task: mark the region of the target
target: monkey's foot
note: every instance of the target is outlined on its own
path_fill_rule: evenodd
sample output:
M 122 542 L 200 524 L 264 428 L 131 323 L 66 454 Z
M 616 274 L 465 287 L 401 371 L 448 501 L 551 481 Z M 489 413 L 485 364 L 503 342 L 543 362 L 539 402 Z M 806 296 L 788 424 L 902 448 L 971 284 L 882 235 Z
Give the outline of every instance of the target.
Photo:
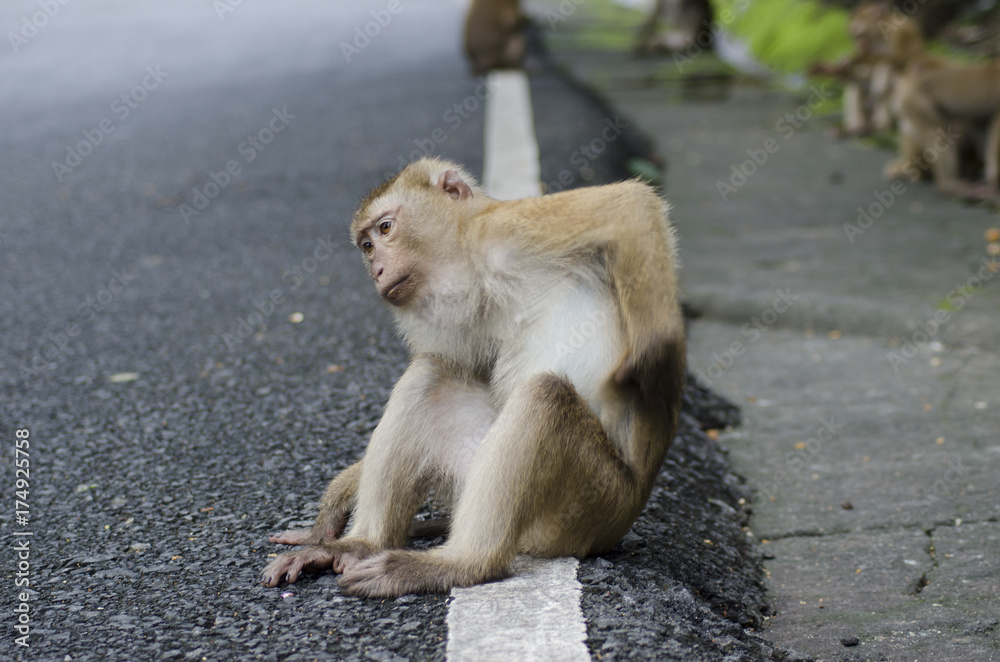
M 973 202 L 996 202 L 998 198 L 998 191 L 996 187 L 985 183 L 980 183 L 972 186 L 965 192 L 964 199 Z
M 366 597 L 396 597 L 410 593 L 419 594 L 445 592 L 456 586 L 468 586 L 498 579 L 504 575 L 503 569 L 494 572 L 484 568 L 474 571 L 444 559 L 432 552 L 403 550 L 390 550 L 360 561 L 345 571 L 338 583 L 347 595 Z
M 905 179 L 916 182 L 920 180 L 922 171 L 919 163 L 913 161 L 912 159 L 903 157 L 886 163 L 883 169 L 883 178 L 891 181 Z
M 330 546 L 335 549 L 336 557 L 333 563 L 333 568 L 334 572 L 340 574 L 349 570 L 361 561 L 375 554 L 375 549 L 364 541 L 357 539 L 347 539 L 338 541 Z
M 280 555 L 261 572 L 261 581 L 266 586 L 271 587 L 286 583 L 295 583 L 302 572 L 319 572 L 330 569 L 339 574 L 376 552 L 368 543 L 358 539 L 342 539 Z
M 300 572 L 318 572 L 332 567 L 336 554 L 327 546 L 316 546 L 292 552 L 282 554 L 273 560 L 261 573 L 261 581 L 264 586 L 271 587 L 277 586 L 283 583 L 296 583 Z

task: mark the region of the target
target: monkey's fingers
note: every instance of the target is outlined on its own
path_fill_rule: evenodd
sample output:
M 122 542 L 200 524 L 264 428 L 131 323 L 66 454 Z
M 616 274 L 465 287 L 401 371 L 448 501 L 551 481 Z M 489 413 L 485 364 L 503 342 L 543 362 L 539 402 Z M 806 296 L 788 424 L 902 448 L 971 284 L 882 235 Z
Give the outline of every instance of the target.
M 675 339 L 665 339 L 661 341 L 651 343 L 640 352 L 627 354 L 621 361 L 614 374 L 615 383 L 621 386 L 636 384 L 645 390 L 649 382 L 658 379 L 661 374 L 670 372 L 671 364 L 677 360 L 678 344 Z
M 323 517 L 323 512 L 313 528 L 288 530 L 268 536 L 270 542 L 291 545 L 317 545 L 335 541 L 344 531 L 349 514 L 345 511 L 332 516 Z
M 915 168 L 911 159 L 905 158 L 891 160 L 883 167 L 883 178 L 887 180 L 893 180 L 907 178 L 915 181 L 919 176 L 919 170 Z
M 335 557 L 332 566 L 335 573 L 340 574 L 348 571 L 361 561 L 370 557 L 376 554 L 374 548 L 362 540 L 356 539 L 340 540 L 334 545 L 331 546 L 334 550 Z
M 632 357 L 630 355 L 625 357 L 619 365 L 614 374 L 614 379 L 616 384 L 623 386 L 633 381 L 633 378 L 635 367 Z
M 966 200 L 974 202 L 996 202 L 998 194 L 997 188 L 989 184 L 983 183 L 973 185 L 968 191 L 966 195 L 964 196 Z
M 335 555 L 333 551 L 325 547 L 312 547 L 304 550 L 282 554 L 269 564 L 261 573 L 261 581 L 264 586 L 271 587 L 277 586 L 283 583 L 295 583 L 301 572 L 316 572 L 328 569 L 332 566 Z
M 346 569 L 338 582 L 345 594 L 358 597 L 379 598 L 397 597 L 408 592 L 397 579 L 387 574 L 386 561 L 391 553 L 383 553 L 354 563 Z
M 466 586 L 499 578 L 494 575 L 443 559 L 432 551 L 422 551 L 394 549 L 371 556 L 356 563 L 344 572 L 338 583 L 346 594 L 354 596 L 388 598 L 411 593 L 418 594 L 446 592 L 455 586 Z
M 309 539 L 312 529 L 304 529 L 288 530 L 278 533 L 270 535 L 268 539 L 272 543 L 276 543 L 292 545 L 303 545 L 309 543 Z

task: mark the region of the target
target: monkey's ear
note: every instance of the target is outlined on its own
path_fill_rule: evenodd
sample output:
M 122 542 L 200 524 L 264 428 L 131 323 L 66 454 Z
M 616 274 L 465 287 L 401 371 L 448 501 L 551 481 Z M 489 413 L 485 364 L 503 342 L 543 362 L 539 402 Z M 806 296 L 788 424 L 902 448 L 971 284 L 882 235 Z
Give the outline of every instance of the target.
M 458 200 L 467 199 L 472 197 L 473 193 L 470 187 L 461 177 L 459 173 L 453 170 L 448 170 L 441 174 L 438 183 L 438 187 L 453 199 Z

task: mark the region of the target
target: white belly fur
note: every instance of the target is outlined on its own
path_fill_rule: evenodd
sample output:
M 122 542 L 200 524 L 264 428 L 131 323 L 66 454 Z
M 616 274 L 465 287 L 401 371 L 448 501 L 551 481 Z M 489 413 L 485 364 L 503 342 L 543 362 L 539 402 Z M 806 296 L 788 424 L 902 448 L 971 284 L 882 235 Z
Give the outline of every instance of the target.
M 512 336 L 498 360 L 493 377 L 493 390 L 502 402 L 518 384 L 535 375 L 548 372 L 567 378 L 595 412 L 600 416 L 599 391 L 621 360 L 620 350 L 622 343 L 620 323 L 615 302 L 607 287 L 591 278 L 579 279 L 571 276 L 544 293 L 532 306 L 513 321 Z

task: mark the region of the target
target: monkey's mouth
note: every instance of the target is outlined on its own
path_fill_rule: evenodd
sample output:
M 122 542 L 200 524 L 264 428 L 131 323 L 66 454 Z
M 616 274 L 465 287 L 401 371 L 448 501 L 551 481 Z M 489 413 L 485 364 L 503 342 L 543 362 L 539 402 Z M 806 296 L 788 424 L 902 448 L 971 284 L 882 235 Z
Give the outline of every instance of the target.
M 407 274 L 385 289 L 382 296 L 390 303 L 394 305 L 402 305 L 409 297 L 413 290 L 412 281 L 409 281 L 410 276 Z

